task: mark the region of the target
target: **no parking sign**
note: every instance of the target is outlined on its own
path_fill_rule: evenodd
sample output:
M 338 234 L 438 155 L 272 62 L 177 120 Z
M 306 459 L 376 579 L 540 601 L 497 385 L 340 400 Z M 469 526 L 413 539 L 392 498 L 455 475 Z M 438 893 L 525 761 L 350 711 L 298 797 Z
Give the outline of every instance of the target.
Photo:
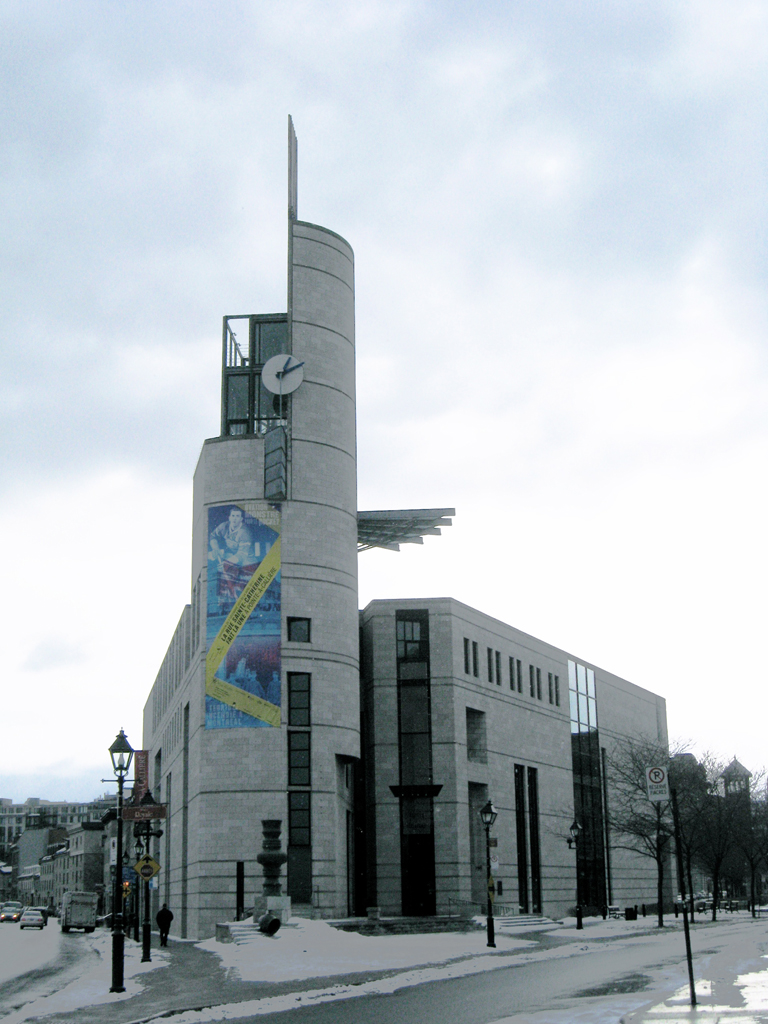
M 645 768 L 646 783 L 648 799 L 653 802 L 662 802 L 670 799 L 667 766 L 651 766 Z

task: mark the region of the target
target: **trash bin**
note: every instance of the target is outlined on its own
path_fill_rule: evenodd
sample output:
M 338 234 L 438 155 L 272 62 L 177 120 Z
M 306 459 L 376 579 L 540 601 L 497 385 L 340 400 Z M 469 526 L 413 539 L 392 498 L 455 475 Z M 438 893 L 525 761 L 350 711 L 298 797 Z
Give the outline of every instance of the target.
M 637 909 L 634 907 L 626 907 L 625 910 L 625 921 L 637 921 Z

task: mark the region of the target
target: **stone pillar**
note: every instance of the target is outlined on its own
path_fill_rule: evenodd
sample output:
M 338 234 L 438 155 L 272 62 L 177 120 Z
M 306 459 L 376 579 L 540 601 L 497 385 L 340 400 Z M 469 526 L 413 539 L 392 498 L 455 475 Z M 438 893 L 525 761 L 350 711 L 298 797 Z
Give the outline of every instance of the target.
M 280 836 L 283 822 L 279 819 L 262 819 L 262 827 L 263 831 L 262 850 L 256 858 L 263 868 L 263 887 L 262 896 L 256 898 L 254 909 L 254 921 L 266 912 L 271 913 L 285 923 L 291 916 L 291 897 L 282 895 L 281 874 L 282 865 L 287 861 L 287 854 L 282 851 Z

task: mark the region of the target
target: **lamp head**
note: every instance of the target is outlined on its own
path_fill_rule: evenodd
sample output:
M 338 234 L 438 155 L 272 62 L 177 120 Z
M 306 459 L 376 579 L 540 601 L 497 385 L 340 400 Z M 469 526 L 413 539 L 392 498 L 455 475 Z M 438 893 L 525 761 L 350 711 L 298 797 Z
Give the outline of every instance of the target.
M 569 849 L 572 849 L 578 838 L 581 831 L 581 827 L 577 819 L 574 820 L 569 829 L 570 835 L 567 841 L 568 843 Z
M 109 749 L 112 761 L 114 773 L 119 777 L 123 777 L 128 773 L 134 751 L 128 741 L 122 728 L 121 729 L 115 740 Z
M 494 824 L 498 813 L 492 803 L 490 798 L 480 811 L 480 814 L 483 825 L 489 828 Z

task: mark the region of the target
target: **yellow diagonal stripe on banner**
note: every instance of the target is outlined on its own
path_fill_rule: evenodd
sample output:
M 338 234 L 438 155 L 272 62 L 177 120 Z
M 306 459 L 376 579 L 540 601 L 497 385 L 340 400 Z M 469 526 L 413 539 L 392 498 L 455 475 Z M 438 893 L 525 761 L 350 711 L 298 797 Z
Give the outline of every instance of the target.
M 249 715 L 265 722 L 272 726 L 279 727 L 281 723 L 281 709 L 277 706 L 236 686 L 214 677 L 210 682 L 206 684 L 206 693 L 228 705 Z
M 281 542 L 279 536 L 244 588 L 209 649 L 206 659 L 206 693 L 214 679 L 214 675 L 234 640 L 280 570 L 281 564 Z

